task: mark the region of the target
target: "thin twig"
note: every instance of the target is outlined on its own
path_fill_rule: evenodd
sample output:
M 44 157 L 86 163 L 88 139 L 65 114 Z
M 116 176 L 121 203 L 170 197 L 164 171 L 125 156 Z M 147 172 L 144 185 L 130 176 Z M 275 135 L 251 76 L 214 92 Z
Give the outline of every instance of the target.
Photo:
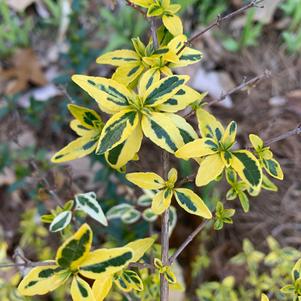
M 29 164 L 35 172 L 36 172 L 43 183 L 47 191 L 60 206 L 63 207 L 64 203 L 63 202 L 54 189 L 52 189 L 50 184 L 46 177 L 43 175 L 38 166 L 33 158 L 32 157 L 29 161 Z
M 235 93 L 243 90 L 246 88 L 252 88 L 260 82 L 271 77 L 271 73 L 269 70 L 265 70 L 263 74 L 257 76 L 247 81 L 244 80 L 241 84 L 235 87 L 227 92 L 222 94 L 220 97 L 220 98 L 214 100 L 208 103 L 204 103 L 209 107 L 224 100 L 228 97 Z M 184 116 L 186 118 L 187 118 L 191 117 L 194 113 L 194 110 L 193 110 Z
M 132 3 L 128 0 L 125 0 L 126 4 L 130 7 L 131 7 L 136 10 L 145 17 L 147 16 L 146 12 L 141 8 L 138 6 Z
M 128 266 L 128 268 L 132 268 L 147 269 L 154 270 L 154 266 L 152 264 L 146 263 L 132 262 L 134 263 L 130 263 Z
M 241 91 L 245 89 L 246 88 L 251 88 L 255 86 L 260 82 L 263 80 L 270 78 L 271 74 L 272 73 L 268 70 L 265 70 L 264 73 L 251 79 L 247 81 L 243 81 L 241 84 L 234 88 L 223 94 L 222 94 L 220 98 L 212 101 L 209 104 L 208 102 L 208 106 L 211 106 L 215 104 L 224 100 L 231 95 L 239 91 Z
M 223 17 L 219 15 L 216 20 L 216 21 L 211 24 L 200 32 L 191 37 L 179 50 L 176 54 L 180 54 L 185 48 L 187 46 L 191 45 L 194 41 L 198 39 L 204 34 L 213 28 L 217 26 L 219 26 L 224 22 L 237 16 L 241 14 L 249 9 L 253 7 L 262 7 L 257 5 L 264 1 L 262 0 L 255 0 L 251 1 L 246 5 L 235 11 L 227 15 L 223 16 Z
M 296 128 L 285 133 L 280 135 L 277 137 L 270 139 L 265 142 L 265 145 L 269 146 L 274 143 L 288 138 L 295 135 L 301 135 L 301 124 L 299 124 Z
M 53 261 L 54 262 L 37 262 L 25 261 L 27 262 L 17 263 L 0 263 L 0 269 L 2 268 L 6 268 L 19 267 L 32 268 L 42 266 L 49 266 L 57 264 Z
M 209 222 L 211 220 L 204 220 L 186 239 L 174 253 L 169 259 L 169 264 L 172 265 L 177 258 L 182 252 L 191 242 L 205 227 Z
M 54 261 L 44 262 L 46 261 L 40 262 L 31 262 L 31 261 L 26 259 L 25 262 L 20 263 L 16 263 L 10 262 L 0 263 L 0 269 L 3 268 L 22 267 L 28 268 L 32 268 L 42 266 L 49 266 L 56 265 L 56 262 Z M 146 263 L 141 263 L 135 262 L 137 263 L 130 263 L 128 266 L 128 268 L 132 268 L 147 269 L 154 270 L 154 266 L 152 264 Z

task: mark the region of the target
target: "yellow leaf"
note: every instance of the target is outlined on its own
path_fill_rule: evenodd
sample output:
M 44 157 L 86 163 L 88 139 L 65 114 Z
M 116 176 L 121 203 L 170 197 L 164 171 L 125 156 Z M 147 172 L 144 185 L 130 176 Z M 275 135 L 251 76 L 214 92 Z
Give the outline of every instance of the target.
M 183 33 L 183 27 L 181 19 L 178 16 L 174 15 L 163 15 L 162 20 L 164 25 L 173 36 L 182 35 Z
M 199 129 L 202 137 L 205 138 L 211 138 L 219 142 L 221 138 L 224 133 L 224 129 L 220 122 L 211 114 L 205 110 L 201 108 L 200 108 L 196 110 L 197 116 L 197 117 Z
M 200 139 L 197 139 L 189 143 L 188 143 L 180 148 L 178 150 L 175 154 L 176 157 L 181 158 L 186 160 L 190 158 L 202 157 L 215 154 L 217 152 L 218 148 L 218 147 L 212 139 L 208 138 L 204 138 Z
M 139 37 L 135 38 L 132 38 L 131 40 L 133 45 L 136 52 L 139 56 L 143 57 L 145 54 L 146 47 L 145 46 L 141 41 Z
M 120 248 L 106 249 L 99 249 L 89 253 L 81 264 L 79 268 L 79 273 L 85 277 L 91 279 L 96 279 L 105 275 L 111 275 L 121 270 L 131 262 L 133 258 L 133 252 L 131 248 L 125 247 Z
M 145 69 L 144 66 L 139 63 L 140 64 L 131 64 L 129 63 L 125 65 L 117 68 L 115 72 L 112 77 L 113 80 L 126 86 L 130 85 L 133 82 L 137 79 L 138 79 L 144 70 Z
M 264 168 L 267 172 L 268 174 L 277 179 L 282 180 L 283 180 L 284 176 L 283 172 L 279 163 L 274 159 L 270 159 L 268 160 L 263 160 L 263 164 Z
M 165 12 L 169 14 L 175 14 L 181 9 L 181 5 L 177 4 L 173 4 L 169 5 L 167 8 L 166 6 Z
M 227 127 L 223 135 L 221 142 L 224 146 L 225 148 L 229 148 L 230 147 L 234 144 L 236 136 L 237 129 L 237 125 L 235 121 L 232 121 Z
M 148 237 L 150 238 L 139 239 L 129 243 L 124 246 L 129 248 L 132 249 L 133 253 L 133 257 L 131 261 L 132 262 L 138 262 L 149 248 L 152 246 L 156 239 L 157 238 L 152 237 Z
M 162 15 L 164 11 L 162 7 L 158 4 L 156 3 L 154 3 L 148 7 L 147 16 L 148 17 L 154 17 Z
M 69 124 L 70 127 L 77 135 L 81 136 L 85 136 L 90 133 L 91 133 L 91 129 L 84 127 L 81 122 L 80 123 L 77 119 L 73 119 Z M 101 132 L 99 130 L 95 130 L 97 131 Z
M 85 127 L 91 129 L 101 129 L 103 123 L 98 113 L 93 110 L 80 106 L 72 104 L 68 104 L 68 109 L 73 116 Z
M 81 158 L 90 154 L 94 151 L 96 150 L 96 149 L 100 134 L 98 131 L 93 130 L 89 130 L 88 134 L 73 141 L 66 146 L 55 154 L 54 155 L 51 159 L 51 162 L 56 163 L 60 163 L 77 159 Z
M 113 275 L 107 275 L 97 278 L 93 284 L 92 289 L 93 294 L 96 301 L 102 301 L 106 298 L 110 291 L 112 287 L 113 281 Z
M 129 292 L 133 290 L 140 291 L 144 290 L 143 289 L 143 284 L 142 280 L 136 272 L 131 270 L 123 270 L 123 271 L 119 273 L 117 277 L 115 277 L 114 281 L 116 285 L 117 285 L 119 289 L 125 292 Z
M 178 178 L 178 173 L 176 169 L 174 168 L 170 169 L 170 170 L 168 174 L 168 185 L 171 185 L 173 187 L 176 182 Z
M 268 299 L 267 295 L 263 294 L 261 296 L 261 301 L 269 301 L 269 297 Z
M 104 108 L 110 112 L 119 112 L 130 108 L 130 100 L 132 96 L 131 92 L 123 85 L 111 79 L 101 77 L 97 77 L 81 75 L 73 75 L 72 80 L 84 90 L 93 98 L 100 104 L 100 108 L 104 107 Z
M 143 95 L 143 100 L 144 106 L 153 107 L 155 107 L 165 102 L 169 99 L 173 97 L 185 84 L 189 79 L 189 76 L 178 76 L 174 75 L 169 77 L 164 78 L 161 80 L 152 84 L 146 91 Z
M 278 187 L 271 181 L 269 179 L 264 173 L 263 175 L 262 188 L 268 190 L 277 192 L 275 191 L 278 191 Z
M 145 8 L 147 8 L 154 3 L 153 0 L 130 0 L 130 2 L 136 5 L 141 6 Z
M 71 292 L 72 300 L 75 301 L 96 301 L 93 294 L 92 290 L 88 283 L 79 277 L 78 276 L 74 276 L 72 281 L 71 288 Z
M 245 150 L 242 150 L 233 152 L 232 151 L 231 166 L 237 173 L 242 180 L 252 187 L 252 189 L 256 190 L 260 189 L 260 188 L 262 181 L 262 171 L 259 163 L 256 158 L 251 152 Z
M 145 172 L 147 173 L 142 172 L 138 172 L 136 173 L 130 173 L 126 175 L 127 180 L 133 183 L 141 188 L 153 190 L 159 189 L 164 187 L 165 185 L 165 181 L 158 175 L 154 173 L 150 172 Z
M 203 186 L 208 184 L 212 181 L 216 179 L 223 171 L 225 166 L 219 154 L 215 154 L 205 157 L 205 158 L 200 164 L 197 175 L 196 180 L 196 185 L 199 186 Z
M 83 224 L 80 228 L 75 234 L 65 241 L 63 245 L 58 249 L 56 256 L 56 261 L 59 266 L 70 269 L 72 271 L 76 270 L 87 256 L 90 250 L 92 242 L 92 238 L 93 234 L 91 229 L 88 224 Z
M 183 146 L 183 145 L 192 141 L 198 138 L 198 136 L 193 127 L 182 117 L 176 114 L 170 113 L 166 114 L 166 115 L 174 124 L 177 128 L 180 133 L 182 140 L 181 144 L 178 146 Z
M 115 114 L 108 120 L 103 129 L 99 139 L 98 145 L 96 151 L 97 154 L 101 154 L 106 152 L 112 149 L 125 141 L 133 132 L 137 126 L 139 122 L 139 116 L 136 111 L 128 110 L 124 110 Z
M 203 99 L 204 95 L 199 93 L 193 89 L 188 86 L 184 85 L 183 85 L 180 90 L 166 101 L 156 107 L 159 111 L 169 112 L 174 113 L 172 112 L 177 112 L 184 109 L 191 104 L 199 100 Z
M 190 189 L 182 188 L 178 188 L 176 189 L 175 190 L 175 197 L 178 203 L 183 209 L 192 214 L 197 215 L 203 217 L 207 219 L 211 219 L 212 215 L 210 211 L 206 205 L 200 197 L 191 190 Z
M 138 125 L 134 130 L 132 133 L 125 141 L 109 151 L 105 153 L 105 157 L 108 164 L 113 168 L 119 170 L 127 164 L 130 160 L 134 160 L 141 146 L 143 135 L 142 130 L 140 125 Z
M 170 189 L 165 189 L 160 191 L 154 196 L 151 208 L 154 213 L 158 215 L 162 214 L 167 208 L 169 208 L 173 194 L 173 191 Z
M 160 79 L 160 72 L 158 69 L 154 68 L 152 68 L 145 72 L 141 78 L 140 79 L 138 87 L 138 91 L 139 95 L 144 95 L 147 89 L 153 84 L 159 81 Z
M 165 279 L 169 282 L 167 283 L 174 284 L 178 281 L 177 280 L 176 277 L 174 273 L 170 267 L 171 266 L 167 266 L 165 271 L 164 274 Z
M 173 154 L 179 147 L 183 145 L 183 139 L 179 130 L 169 117 L 164 113 L 152 112 L 149 116 L 143 115 L 142 120 L 142 128 L 144 135 L 150 139 L 151 141 L 167 151 Z
M 264 145 L 263 140 L 258 136 L 254 134 L 250 134 L 249 137 L 249 139 L 251 143 L 254 148 L 254 149 L 258 151 L 262 149 Z
M 116 51 L 109 52 L 102 55 L 97 58 L 96 62 L 99 64 L 107 64 L 115 66 L 122 66 L 130 63 L 132 64 L 134 63 L 139 64 L 140 58 L 135 51 L 131 50 L 114 50 Z
M 158 258 L 154 258 L 154 266 L 160 271 L 162 271 L 163 267 L 164 267 L 162 261 Z
M 18 286 L 18 290 L 20 294 L 25 296 L 42 295 L 54 290 L 60 286 L 64 284 L 69 277 L 71 272 L 64 270 L 53 262 L 53 265 L 37 267 L 31 270 L 25 277 Z

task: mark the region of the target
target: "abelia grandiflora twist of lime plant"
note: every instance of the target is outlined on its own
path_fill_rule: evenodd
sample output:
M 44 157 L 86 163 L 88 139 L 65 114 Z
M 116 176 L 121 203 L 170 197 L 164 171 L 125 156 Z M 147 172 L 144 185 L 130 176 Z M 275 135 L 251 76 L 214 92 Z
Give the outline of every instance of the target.
M 155 18 L 162 23 L 146 45 L 138 38 L 132 38 L 133 50 L 126 49 L 118 50 L 103 54 L 97 59 L 97 63 L 117 66 L 116 71 L 111 78 L 82 75 L 72 75 L 72 80 L 93 98 L 101 111 L 109 115 L 108 121 L 104 123 L 99 112 L 72 103 L 67 107 L 74 118 L 69 125 L 79 137 L 54 155 L 51 161 L 58 163 L 74 160 L 93 153 L 104 156 L 108 164 L 119 172 L 125 172 L 130 161 L 139 159 L 138 155 L 144 135 L 163 151 L 185 160 L 194 159 L 200 166 L 195 179 L 196 186 L 203 186 L 221 178 L 225 172 L 227 180 L 231 186 L 231 200 L 237 197 L 244 199 L 244 210 L 249 208 L 246 204 L 246 190 L 252 195 L 258 195 L 261 189 L 275 190 L 274 185 L 268 178 L 268 175 L 282 180 L 283 176 L 279 163 L 273 158 L 271 151 L 263 146 L 263 141 L 257 136 L 250 136 L 255 151 L 236 148 L 237 123 L 233 121 L 225 128 L 214 116 L 205 110 L 202 100 L 206 96 L 188 86 L 189 76 L 174 74 L 174 69 L 199 62 L 203 56 L 200 52 L 187 46 L 187 41 L 180 18 L 176 15 L 181 7 L 166 0 L 129 0 L 132 4 L 145 9 L 147 18 Z M 92 233 L 88 226 L 84 224 L 58 251 L 56 261 L 50 261 L 49 266 L 34 268 L 19 285 L 19 292 L 24 295 L 44 294 L 66 283 L 72 277 L 71 294 L 74 301 L 101 301 L 108 295 L 114 282 L 119 289 L 138 295 L 141 300 L 168 300 L 168 285 L 175 285 L 176 279 L 170 265 L 174 260 L 170 261 L 163 257 L 147 264 L 151 272 L 146 274 L 141 270 L 132 271 L 129 264 L 139 261 L 154 241 L 152 237 L 132 242 L 123 247 L 109 250 L 101 249 L 90 252 Z M 141 188 L 155 191 L 150 210 L 157 215 L 164 214 L 162 225 L 167 228 L 169 208 L 173 199 L 187 212 L 208 220 L 212 219 L 212 213 L 199 195 L 191 189 L 182 186 L 185 181 L 178 180 L 177 170 L 173 167 L 168 174 L 161 176 L 154 172 L 143 172 L 137 171 L 126 175 L 127 179 Z M 221 229 L 225 223 L 231 223 L 235 210 L 225 209 L 223 204 L 219 203 L 216 229 Z M 200 136 L 192 126 L 178 113 L 190 106 L 196 111 Z M 165 293 L 160 295 L 156 286 L 165 287 Z M 162 237 L 168 240 L 168 231 L 162 231 Z M 169 251 L 163 243 L 162 254 Z M 87 282 L 85 278 L 90 279 L 95 283 Z M 157 281 L 161 274 L 161 283 Z M 269 174 L 264 175 L 263 169 Z

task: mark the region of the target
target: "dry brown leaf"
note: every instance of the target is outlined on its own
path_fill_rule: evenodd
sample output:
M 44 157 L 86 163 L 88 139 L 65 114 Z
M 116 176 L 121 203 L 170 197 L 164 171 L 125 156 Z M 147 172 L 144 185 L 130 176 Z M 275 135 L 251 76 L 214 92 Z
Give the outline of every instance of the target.
M 35 2 L 37 1 L 35 0 L 7 0 L 7 4 L 15 11 L 18 12 L 22 12 L 29 6 Z
M 32 49 L 28 48 L 29 49 L 20 49 L 15 53 L 11 59 L 12 65 L 11 69 L 0 70 L 0 86 L 4 87 L 2 93 L 9 95 L 21 92 L 27 89 L 30 83 L 39 86 L 44 86 L 47 82 L 40 65 L 38 58 Z

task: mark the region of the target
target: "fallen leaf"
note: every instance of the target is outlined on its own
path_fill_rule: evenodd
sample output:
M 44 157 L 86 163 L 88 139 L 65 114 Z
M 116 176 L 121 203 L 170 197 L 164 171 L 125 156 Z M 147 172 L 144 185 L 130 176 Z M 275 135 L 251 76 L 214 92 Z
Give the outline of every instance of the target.
M 228 74 L 224 72 L 220 72 L 212 71 L 208 72 L 204 69 L 200 68 L 193 79 L 191 84 L 193 88 L 202 91 L 207 91 L 210 96 L 214 99 L 218 99 L 225 93 L 235 87 L 234 83 Z M 230 96 L 228 96 L 222 101 L 218 103 L 227 108 L 232 108 L 233 106 L 232 100 Z
M 7 4 L 15 11 L 18 12 L 22 12 L 29 6 L 35 2 L 37 1 L 35 0 L 7 0 Z
M 11 59 L 12 65 L 9 69 L 0 70 L 0 85 L 5 88 L 1 92 L 6 94 L 11 95 L 24 91 L 28 88 L 29 84 L 33 84 L 39 86 L 46 85 L 47 81 L 41 68 L 41 66 L 37 56 L 36 55 L 33 50 L 28 48 L 29 49 L 20 49 L 13 55 Z

